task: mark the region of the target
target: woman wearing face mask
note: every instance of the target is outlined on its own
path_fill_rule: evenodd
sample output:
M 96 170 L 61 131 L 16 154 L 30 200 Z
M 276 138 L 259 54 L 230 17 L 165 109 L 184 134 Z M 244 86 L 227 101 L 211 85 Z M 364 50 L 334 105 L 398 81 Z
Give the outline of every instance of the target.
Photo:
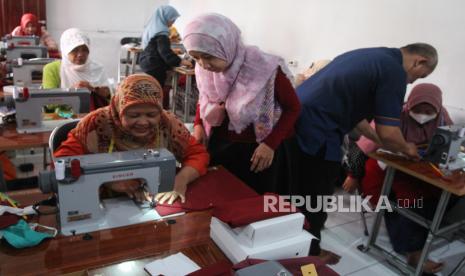
M 38 36 L 40 39 L 40 44 L 46 46 L 49 52 L 50 57 L 58 57 L 59 55 L 57 44 L 55 41 L 45 29 L 45 27 L 41 26 L 39 23 L 37 16 L 31 13 L 25 13 L 21 18 L 20 25 L 15 28 L 11 33 L 12 36 Z
M 76 28 L 71 28 L 62 33 L 60 44 L 63 56 L 61 60 L 55 61 L 44 66 L 43 75 L 43 88 L 47 89 L 56 88 L 88 88 L 91 92 L 90 110 L 94 110 L 100 107 L 107 106 L 110 98 L 110 91 L 107 77 L 104 71 L 103 66 L 95 62 L 89 58 L 90 46 L 90 38 L 80 30 Z
M 428 83 L 415 85 L 411 92 L 401 114 L 401 129 L 404 137 L 407 142 L 415 143 L 419 147 L 428 145 L 438 126 L 454 124 L 442 103 L 442 92 L 436 85 Z M 434 214 L 440 193 L 439 189 L 416 178 L 409 176 L 398 171 L 395 176 L 392 188 L 392 195 L 397 202 L 407 205 L 402 207 L 409 208 L 427 219 L 432 219 Z M 425 228 L 395 212 L 386 212 L 385 221 L 389 236 L 394 249 L 397 253 L 406 255 L 408 263 L 414 266 L 418 263 L 428 232 Z M 370 202 L 376 207 L 384 180 L 385 172 L 385 165 L 373 159 L 368 159 L 365 164 L 366 157 L 364 153 L 375 150 L 378 146 L 370 144 L 367 140 L 359 141 L 358 146 L 351 149 L 359 151 L 358 156 L 364 156 L 358 167 L 365 170 L 357 175 L 362 175 L 357 181 L 361 181 L 362 195 L 371 196 Z M 429 260 L 425 263 L 424 272 L 435 273 L 443 269 L 443 263 L 439 263 Z M 422 198 L 423 204 L 422 208 L 412 208 L 413 203 L 417 200 Z M 349 176 L 344 186 L 355 181 Z
M 212 164 L 221 164 L 259 193 L 270 192 L 288 192 L 285 187 L 287 179 L 281 179 L 289 168 L 285 162 L 282 142 L 293 134 L 295 122 L 300 111 L 300 104 L 287 74 L 288 70 L 282 58 L 262 52 L 256 47 L 242 44 L 240 29 L 229 19 L 219 14 L 208 14 L 198 17 L 188 24 L 185 29 L 184 44 L 189 54 L 197 61 L 195 70 L 197 86 L 199 90 L 199 100 L 194 130 L 194 135 L 198 141 L 205 143 L 209 139 L 208 148 L 212 158 Z
M 121 82 L 109 106 L 97 110 L 85 116 L 68 135 L 68 139 L 54 152 L 54 157 L 79 155 L 97 153 L 107 153 L 137 149 L 166 148 L 173 153 L 177 161 L 181 163 L 182 167 L 175 177 L 174 190 L 170 192 L 157 194 L 156 200 L 162 203 L 166 201 L 170 204 L 178 198 L 184 203 L 187 185 L 201 175 L 206 174 L 209 157 L 205 147 L 197 142 L 189 133 L 182 122 L 177 119 L 175 115 L 163 110 L 161 104 L 163 96 L 161 86 L 153 77 L 144 74 L 130 75 Z M 113 191 L 126 193 L 130 197 L 140 201 L 146 198 L 140 186 L 141 182 L 136 179 L 134 180 L 106 183 L 105 186 Z
M 163 5 L 156 10 L 145 27 L 142 37 L 142 45 L 143 51 L 140 55 L 139 61 L 141 67 L 144 72 L 156 78 L 163 87 L 167 77 L 167 71 L 174 67 L 181 66 L 192 67 L 191 61 L 183 60 L 179 57 L 171 50 L 169 34 L 169 29 L 180 15 L 173 6 Z

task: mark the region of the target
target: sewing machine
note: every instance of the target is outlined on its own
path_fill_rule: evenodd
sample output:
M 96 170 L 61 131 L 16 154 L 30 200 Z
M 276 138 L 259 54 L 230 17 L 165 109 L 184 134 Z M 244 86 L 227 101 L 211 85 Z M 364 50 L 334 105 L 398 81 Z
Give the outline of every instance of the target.
M 461 152 L 461 146 L 465 141 L 465 125 L 452 125 L 448 126 L 438 127 L 430 143 L 425 155 L 424 159 L 434 163 L 438 164 L 441 169 L 452 171 L 453 170 L 460 169 L 465 167 L 465 153 Z
M 152 204 L 148 204 L 145 208 L 137 205 L 127 197 L 122 197 L 100 200 L 100 188 L 102 184 L 114 181 L 137 179 L 146 180 L 141 189 L 146 187 L 152 198 L 159 192 L 171 191 L 174 184 L 176 165 L 175 156 L 165 149 L 141 149 L 129 151 L 86 155 L 57 158 L 55 165 L 55 171 L 48 171 L 39 173 L 39 187 L 45 193 L 55 192 L 58 196 L 59 220 L 62 235 L 71 235 L 124 226 L 159 219 L 160 217 L 154 209 Z
M 36 45 L 38 46 L 20 46 L 8 45 L 6 49 L 6 57 L 7 61 L 11 61 L 15 59 L 21 58 L 23 59 L 42 58 L 46 58 L 48 55 L 48 51 L 46 47 L 44 46 Z
M 14 85 L 21 86 L 25 86 L 31 88 L 39 88 L 42 82 L 43 68 L 46 64 L 54 61 L 56 59 L 46 58 L 40 58 L 38 59 L 24 60 L 20 58 L 19 59 L 13 60 L 11 64 L 13 69 L 13 81 Z
M 15 36 L 7 35 L 2 39 L 6 46 L 35 46 L 39 45 L 40 39 L 38 36 Z
M 43 120 L 43 107 L 50 104 L 57 105 L 69 105 L 75 113 L 88 113 L 90 109 L 90 92 L 87 88 L 55 89 L 39 89 L 15 86 L 13 87 L 13 98 L 15 102 L 17 130 L 18 133 L 30 133 L 50 131 L 67 119 L 59 120 Z

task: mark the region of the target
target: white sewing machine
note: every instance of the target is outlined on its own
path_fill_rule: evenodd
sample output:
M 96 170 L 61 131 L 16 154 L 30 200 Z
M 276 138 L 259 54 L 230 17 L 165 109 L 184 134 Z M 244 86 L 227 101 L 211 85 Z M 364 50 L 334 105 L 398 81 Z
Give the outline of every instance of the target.
M 465 153 L 461 152 L 461 146 L 465 141 L 465 125 L 452 125 L 448 126 L 438 127 L 429 145 L 425 155 L 425 160 L 438 164 L 441 169 L 452 171 L 458 169 L 465 168 Z
M 48 55 L 48 51 L 46 47 L 38 45 L 34 46 L 22 46 L 8 45 L 6 49 L 6 57 L 7 61 L 11 61 L 15 59 L 21 58 L 23 59 L 42 58 L 46 58 Z
M 13 81 L 14 85 L 21 86 L 25 86 L 31 88 L 39 88 L 42 82 L 43 68 L 46 64 L 53 62 L 56 59 L 48 58 L 42 58 L 26 60 L 20 59 L 13 60 L 11 64 L 13 71 Z
M 39 45 L 40 39 L 38 36 L 15 36 L 7 35 L 3 37 L 2 41 L 4 42 L 7 47 L 10 46 L 34 46 Z
M 164 149 L 143 149 L 130 151 L 110 153 L 94 154 L 57 158 L 55 165 L 55 172 L 51 171 L 39 173 L 39 187 L 45 193 L 55 192 L 58 197 L 59 219 L 62 235 L 71 235 L 124 226 L 158 219 L 161 218 L 150 203 L 140 207 L 127 197 L 122 197 L 100 200 L 100 188 L 102 184 L 114 181 L 136 179 L 144 179 L 145 183 L 141 188 L 147 188 L 148 192 L 153 196 L 158 193 L 172 190 L 174 184 L 176 161 L 172 153 Z
M 16 113 L 17 133 L 30 133 L 51 131 L 57 126 L 66 121 L 66 119 L 60 120 L 43 120 L 43 107 L 50 104 L 57 105 L 69 105 L 75 113 L 88 113 L 90 109 L 90 92 L 87 88 L 69 89 L 38 89 L 14 86 L 13 91 L 13 98 L 15 103 Z

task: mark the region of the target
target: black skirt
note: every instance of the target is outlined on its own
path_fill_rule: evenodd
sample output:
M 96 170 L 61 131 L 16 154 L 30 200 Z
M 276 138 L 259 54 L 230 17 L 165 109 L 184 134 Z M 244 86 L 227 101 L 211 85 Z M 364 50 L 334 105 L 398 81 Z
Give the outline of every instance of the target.
M 292 176 L 290 159 L 283 142 L 275 151 L 273 161 L 270 167 L 260 172 L 256 173 L 250 170 L 252 156 L 259 143 L 234 142 L 219 138 L 214 131 L 209 141 L 208 148 L 211 159 L 210 165 L 221 165 L 243 181 L 250 187 L 254 189 L 257 193 L 262 194 L 269 192 L 284 195 L 290 193 L 290 183 L 292 183 Z

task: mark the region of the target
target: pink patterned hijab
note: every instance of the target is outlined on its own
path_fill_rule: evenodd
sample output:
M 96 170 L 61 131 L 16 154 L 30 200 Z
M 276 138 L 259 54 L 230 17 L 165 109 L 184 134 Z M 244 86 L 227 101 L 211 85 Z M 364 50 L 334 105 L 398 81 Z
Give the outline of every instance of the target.
M 281 115 L 281 108 L 275 100 L 274 93 L 274 83 L 278 67 L 289 76 L 291 75 L 282 58 L 277 56 L 265 53 L 253 46 L 247 46 L 242 43 L 240 30 L 231 20 L 219 14 L 207 14 L 198 17 L 189 23 L 184 30 L 185 35 L 183 41 L 188 52 L 192 50 L 202 52 L 227 61 L 228 67 L 224 72 L 214 72 L 208 71 L 197 65 L 195 69 L 197 85 L 200 92 L 199 97 L 200 113 L 207 135 L 210 135 L 211 127 L 215 126 L 208 113 L 218 104 L 224 102 L 229 120 L 229 129 L 241 133 L 248 125 L 253 124 L 258 143 L 266 138 Z

